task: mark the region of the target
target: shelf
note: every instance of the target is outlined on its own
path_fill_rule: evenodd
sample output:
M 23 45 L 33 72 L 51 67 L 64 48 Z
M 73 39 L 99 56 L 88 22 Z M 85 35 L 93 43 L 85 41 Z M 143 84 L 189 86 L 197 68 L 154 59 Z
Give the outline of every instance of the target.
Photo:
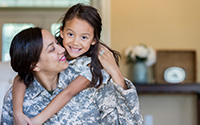
M 195 83 L 193 84 L 135 84 L 136 89 L 139 94 L 142 93 L 191 93 L 200 94 L 200 84 Z
M 193 93 L 197 95 L 197 125 L 200 125 L 200 84 L 196 83 L 192 83 L 194 84 L 135 84 L 136 89 L 139 95 L 140 94 L 152 94 L 152 93 L 157 94 L 166 93 L 164 94 L 175 93 L 181 93 L 186 94 Z

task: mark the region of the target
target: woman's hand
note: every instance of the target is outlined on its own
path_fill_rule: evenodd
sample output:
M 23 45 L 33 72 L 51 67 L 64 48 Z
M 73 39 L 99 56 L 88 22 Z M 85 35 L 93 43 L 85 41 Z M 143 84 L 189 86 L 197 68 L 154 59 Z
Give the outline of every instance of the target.
M 15 114 L 14 117 L 14 125 L 33 125 L 32 121 L 24 114 L 20 114 L 22 113 L 18 114 Z
M 125 89 L 127 89 L 127 87 L 124 81 L 124 78 L 120 71 L 120 70 L 116 62 L 115 63 L 115 59 L 112 52 L 105 47 L 106 46 L 100 45 L 99 53 L 98 57 L 103 67 L 106 71 L 106 73 L 107 71 L 109 75 L 110 74 L 114 82 L 116 83 Z

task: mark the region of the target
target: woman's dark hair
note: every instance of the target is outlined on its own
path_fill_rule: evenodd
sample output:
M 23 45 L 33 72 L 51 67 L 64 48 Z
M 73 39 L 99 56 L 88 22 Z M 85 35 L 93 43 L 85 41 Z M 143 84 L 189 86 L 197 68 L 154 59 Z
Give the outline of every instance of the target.
M 76 4 L 69 9 L 65 15 L 62 21 L 62 25 L 60 28 L 61 31 L 63 31 L 67 21 L 71 20 L 75 18 L 76 18 L 87 21 L 93 28 L 94 30 L 94 38 L 96 41 L 97 42 L 93 45 L 91 45 L 88 51 L 81 56 L 86 56 L 91 57 L 90 69 L 93 77 L 90 85 L 92 88 L 93 86 L 98 87 L 102 84 L 103 78 L 101 71 L 102 66 L 98 59 L 98 53 L 100 44 L 102 44 L 110 50 L 113 54 L 115 58 L 117 65 L 119 60 L 120 55 L 119 52 L 115 51 L 111 49 L 107 46 L 101 42 L 100 37 L 101 37 L 102 25 L 102 21 L 97 9 L 96 9 L 91 6 L 80 4 Z M 60 35 L 57 38 L 57 39 L 63 47 L 63 40 Z M 98 79 L 100 84 L 97 85 Z
M 34 27 L 36 28 L 29 28 L 24 30 L 20 32 L 13 38 L 10 49 L 11 65 L 14 71 L 16 71 L 27 87 L 32 83 L 34 79 L 33 74 L 33 69 L 38 61 L 43 47 L 42 33 L 42 29 L 38 27 Z

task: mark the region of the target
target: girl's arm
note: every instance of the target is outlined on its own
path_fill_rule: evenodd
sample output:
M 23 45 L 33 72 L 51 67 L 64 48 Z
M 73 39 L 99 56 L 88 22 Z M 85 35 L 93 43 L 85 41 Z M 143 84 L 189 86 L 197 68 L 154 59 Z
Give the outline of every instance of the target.
M 12 93 L 13 101 L 12 99 L 13 103 L 13 112 L 14 120 L 14 124 L 18 125 L 27 124 L 31 125 L 32 124 L 30 119 L 25 115 L 23 113 L 23 108 L 22 110 L 23 105 L 23 101 L 26 88 L 26 87 L 22 80 L 21 81 L 19 76 L 16 76 L 14 79 L 13 84 L 13 88 Z
M 109 74 L 110 74 L 114 82 L 121 86 L 123 89 L 127 89 L 127 87 L 125 83 L 124 78 L 116 62 L 115 61 L 114 57 L 111 51 L 108 50 L 105 46 L 101 45 L 100 46 L 99 53 L 102 53 L 103 51 L 103 54 L 99 54 L 98 57 L 103 67 L 107 72 Z
M 85 89 L 89 86 L 90 82 L 89 80 L 82 76 L 79 76 L 74 80 L 60 93 L 49 103 L 45 109 L 36 116 L 33 118 L 31 118 L 32 122 L 34 122 L 36 124 L 42 124 L 44 122 L 57 112 L 63 107 L 67 104 L 70 99 L 81 91 Z

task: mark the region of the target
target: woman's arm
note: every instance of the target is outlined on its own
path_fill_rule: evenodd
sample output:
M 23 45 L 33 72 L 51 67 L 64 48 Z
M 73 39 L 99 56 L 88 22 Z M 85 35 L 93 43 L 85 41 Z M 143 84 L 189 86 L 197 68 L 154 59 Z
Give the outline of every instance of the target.
M 114 57 L 111 51 L 108 50 L 105 46 L 101 45 L 100 46 L 99 53 L 101 53 L 101 54 L 98 55 L 98 57 L 103 67 L 106 71 L 109 75 L 110 74 L 114 82 L 121 86 L 123 89 L 127 89 L 127 87 L 125 83 L 124 78 L 116 62 L 115 61 Z M 103 55 L 102 53 L 100 52 L 103 52 Z
M 42 124 L 44 122 L 57 112 L 63 107 L 67 104 L 70 99 L 81 91 L 85 89 L 89 86 L 90 82 L 89 80 L 82 76 L 79 76 L 69 84 L 66 89 L 65 89 L 54 98 L 47 106 L 43 111 L 33 118 L 31 119 L 34 123 L 38 124 Z
M 28 124 L 32 124 L 30 119 L 25 115 L 23 113 L 23 101 L 26 88 L 26 87 L 22 80 L 21 81 L 19 76 L 17 76 L 14 78 L 13 87 L 12 93 L 13 99 L 13 109 L 14 123 L 15 125 Z

